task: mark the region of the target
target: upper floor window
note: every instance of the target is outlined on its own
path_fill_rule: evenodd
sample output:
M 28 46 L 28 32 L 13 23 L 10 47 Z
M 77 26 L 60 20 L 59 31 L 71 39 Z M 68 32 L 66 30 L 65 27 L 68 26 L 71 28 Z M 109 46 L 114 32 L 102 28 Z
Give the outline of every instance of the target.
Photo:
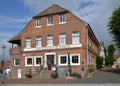
M 14 66 L 19 66 L 20 64 L 20 59 L 14 59 Z
M 36 27 L 41 27 L 41 19 L 37 19 L 36 22 Z
M 31 38 L 26 38 L 26 48 L 31 48 Z
M 66 43 L 66 35 L 64 34 L 60 34 L 59 37 L 59 44 L 61 45 L 65 45 Z
M 47 39 L 47 46 L 53 46 L 53 36 L 48 36 Z
M 41 47 L 42 43 L 42 38 L 40 37 L 36 37 L 36 47 Z
M 79 32 L 73 32 L 72 35 L 72 44 L 80 43 L 79 42 Z
M 61 14 L 59 17 L 59 23 L 61 24 L 62 23 L 66 23 L 66 15 L 65 14 Z
M 47 18 L 47 24 L 48 26 L 53 25 L 53 16 L 52 18 L 51 16 Z

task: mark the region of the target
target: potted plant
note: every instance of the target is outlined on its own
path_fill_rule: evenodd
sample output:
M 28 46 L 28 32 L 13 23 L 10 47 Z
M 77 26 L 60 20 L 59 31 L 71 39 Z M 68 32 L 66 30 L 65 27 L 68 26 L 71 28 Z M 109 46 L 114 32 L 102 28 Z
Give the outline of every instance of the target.
M 79 73 L 75 72 L 76 73 L 72 73 L 72 77 L 81 78 L 81 75 Z
M 52 72 L 50 76 L 52 79 L 56 79 L 57 77 L 57 73 L 53 72 Z
M 31 69 L 29 69 L 28 73 L 24 75 L 28 78 L 32 78 L 32 76 Z

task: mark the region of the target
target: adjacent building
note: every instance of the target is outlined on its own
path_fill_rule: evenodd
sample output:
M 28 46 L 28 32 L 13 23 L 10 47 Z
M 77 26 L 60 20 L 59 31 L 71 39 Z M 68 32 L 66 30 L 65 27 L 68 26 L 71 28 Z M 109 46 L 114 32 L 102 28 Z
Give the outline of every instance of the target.
M 65 9 L 55 4 L 40 13 L 32 18 L 31 20 L 22 31 L 10 39 L 8 42 L 12 44 L 12 49 L 11 47 L 10 52 L 11 72 L 12 78 L 25 78 L 25 75 L 30 69 L 33 75 L 38 72 L 39 67 L 42 66 L 44 71 L 41 73 L 52 70 L 55 66 L 57 69 L 64 68 L 67 72 L 68 70 L 68 57 L 70 57 L 71 74 L 72 73 L 76 72 L 84 76 L 88 73 L 88 66 L 92 64 L 96 65 L 96 58 L 99 54 L 99 43 L 90 26 L 90 25 L 85 22 L 68 10 Z M 46 74 L 44 73 L 45 74 L 40 74 L 42 75 Z

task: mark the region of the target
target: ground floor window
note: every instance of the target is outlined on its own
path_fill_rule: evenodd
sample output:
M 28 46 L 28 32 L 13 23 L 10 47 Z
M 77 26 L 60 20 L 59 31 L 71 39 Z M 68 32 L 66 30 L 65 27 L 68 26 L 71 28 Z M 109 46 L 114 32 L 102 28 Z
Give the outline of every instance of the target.
M 20 59 L 16 58 L 14 60 L 14 66 L 19 66 L 20 64 Z
M 59 55 L 59 65 L 62 66 L 66 66 L 67 64 L 67 55 Z
M 33 58 L 31 57 L 26 57 L 25 64 L 26 62 L 26 66 L 33 66 Z
M 40 66 L 42 63 L 42 57 L 35 57 L 34 60 L 34 65 L 36 66 Z
M 71 65 L 80 65 L 80 54 L 71 54 Z

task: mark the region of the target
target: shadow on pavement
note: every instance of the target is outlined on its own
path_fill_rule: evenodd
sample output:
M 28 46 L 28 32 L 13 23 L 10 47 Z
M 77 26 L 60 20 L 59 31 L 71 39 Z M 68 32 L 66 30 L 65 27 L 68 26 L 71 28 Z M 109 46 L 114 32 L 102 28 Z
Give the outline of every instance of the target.
M 101 70 L 101 71 L 114 73 L 119 74 L 120 74 L 120 68 L 114 68 L 116 69 L 111 69 Z

